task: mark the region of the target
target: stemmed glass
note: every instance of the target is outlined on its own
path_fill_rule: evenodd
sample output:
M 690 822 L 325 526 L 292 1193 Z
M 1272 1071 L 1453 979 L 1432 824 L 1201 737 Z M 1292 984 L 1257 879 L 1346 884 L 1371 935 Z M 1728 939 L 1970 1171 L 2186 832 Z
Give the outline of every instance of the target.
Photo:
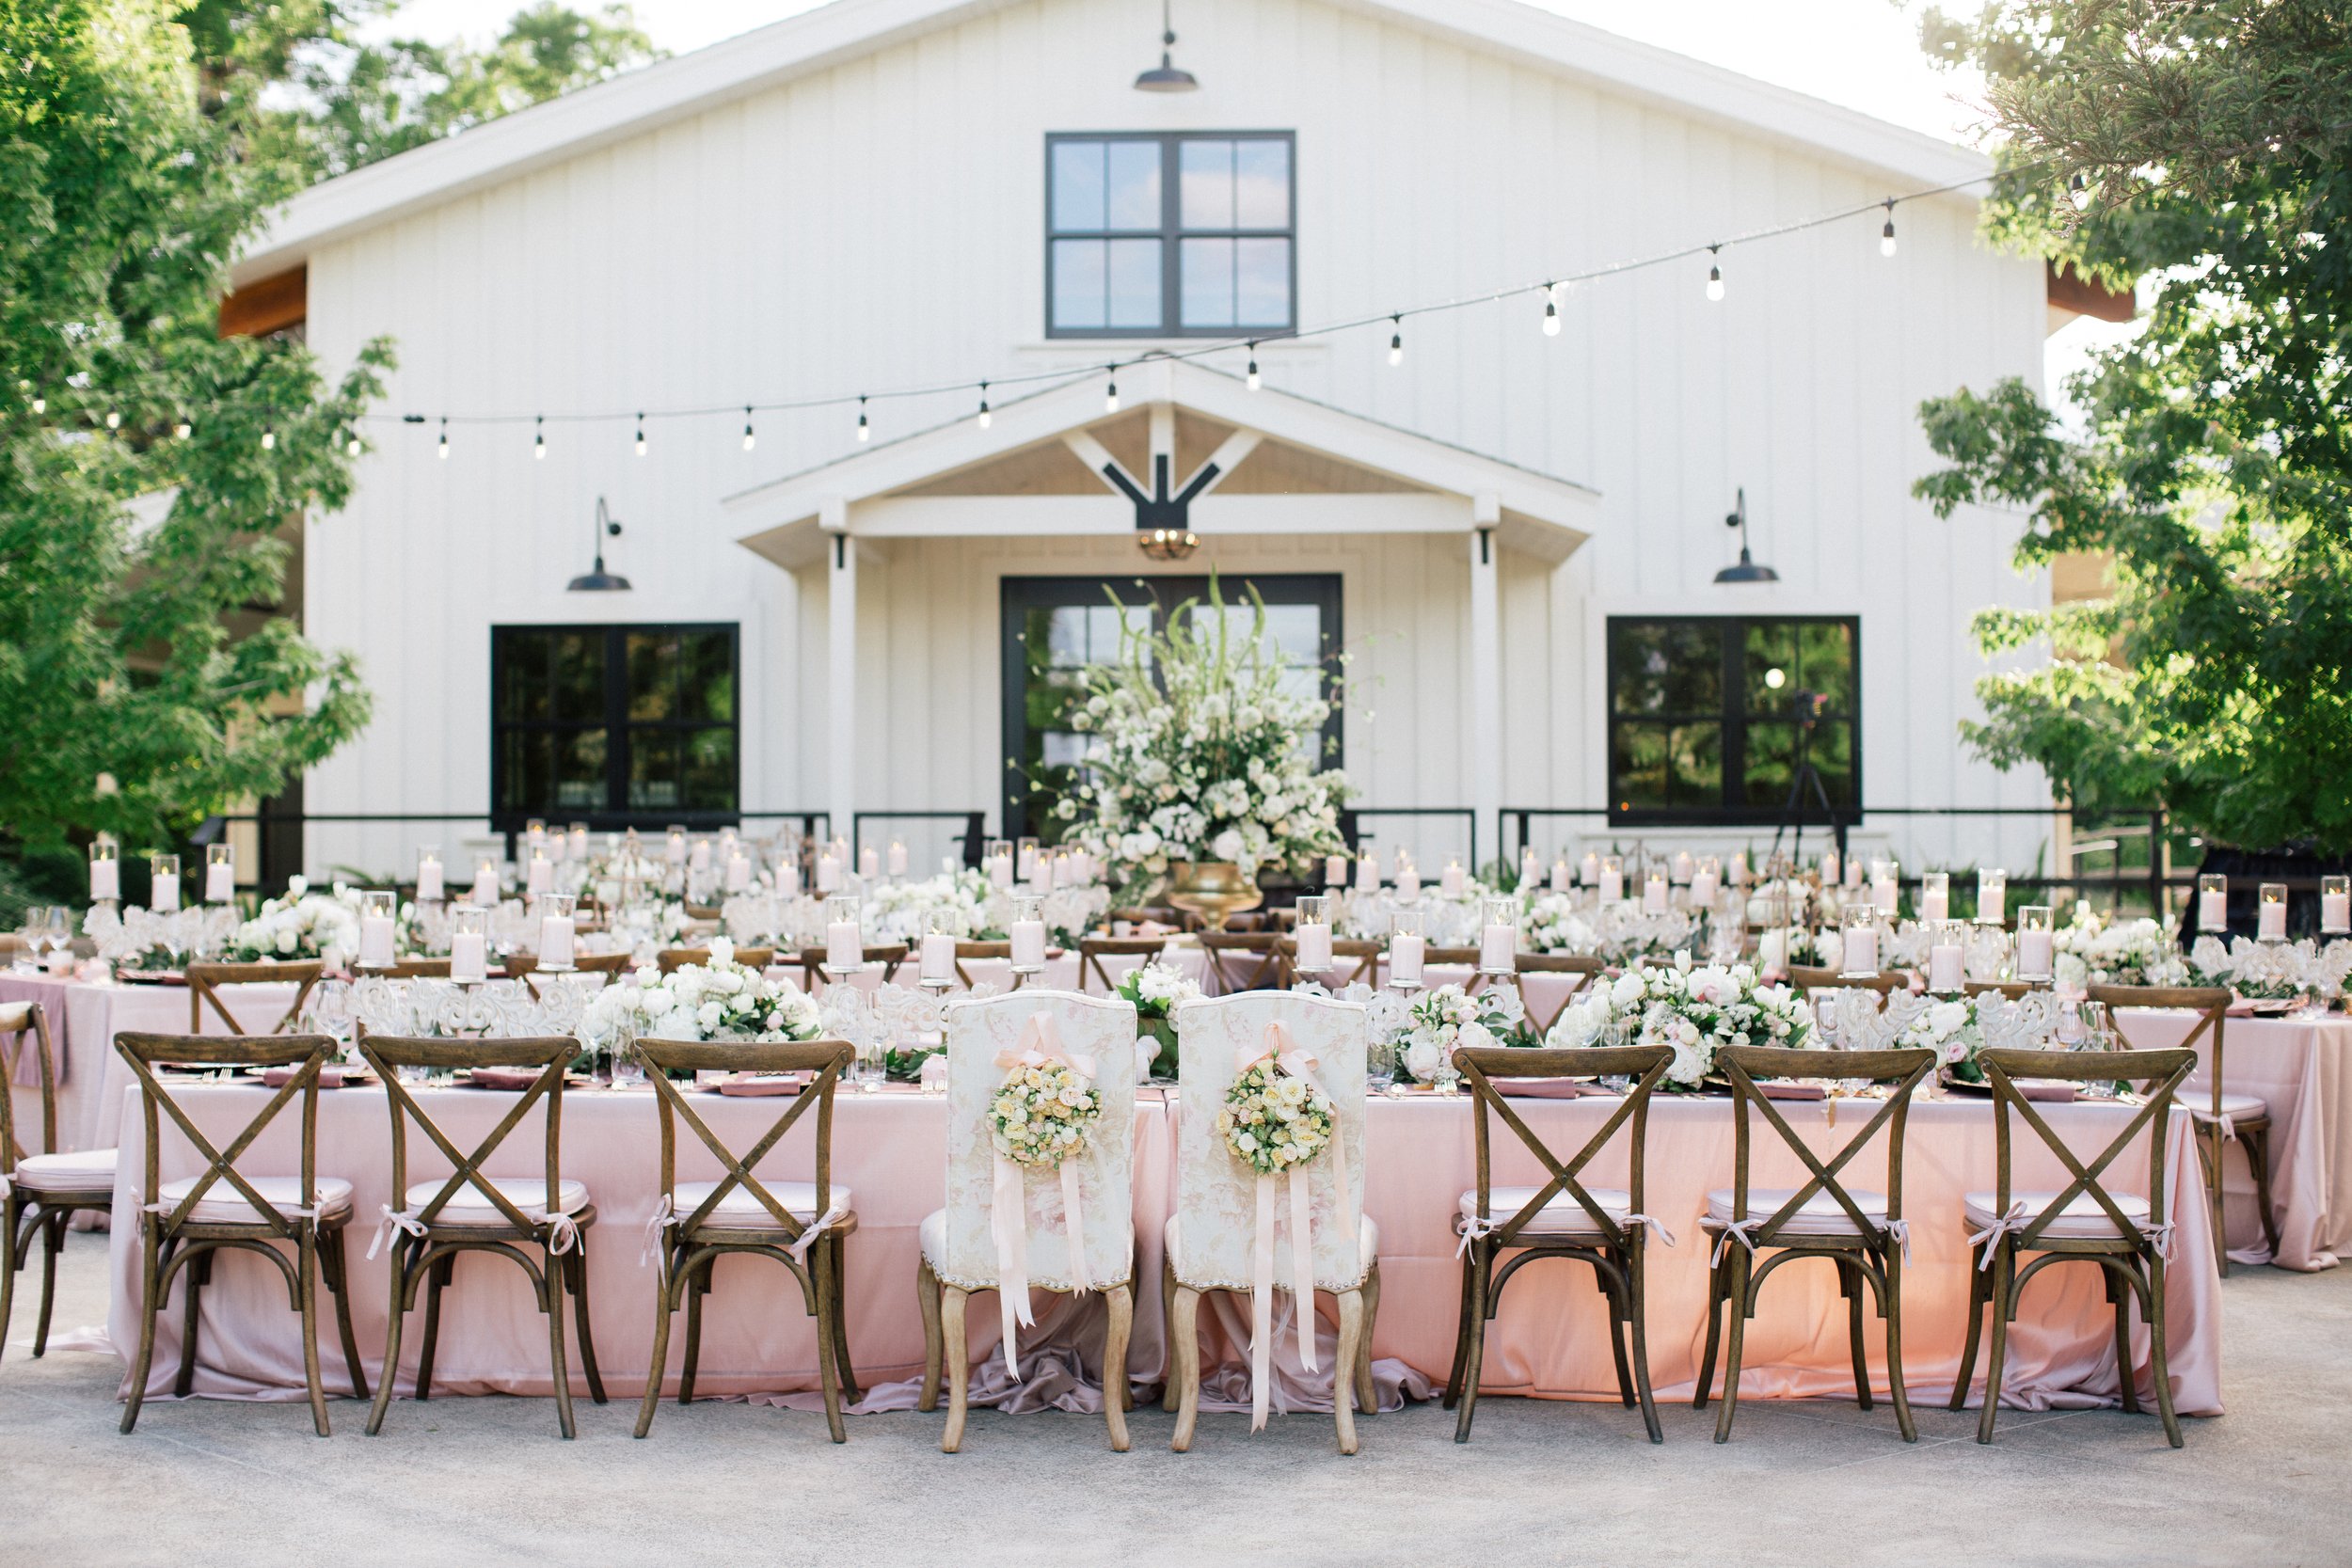
M 2080 1041 L 2071 1047 L 2077 1051 L 2116 1051 L 2120 1045 L 2106 1005 L 2100 1002 L 2087 1001 L 2080 1004 Z M 2105 1100 L 2116 1099 L 2120 1091 L 2120 1085 L 2111 1079 L 2082 1082 L 2079 1091 L 2087 1098 Z
M 611 1083 L 614 1089 L 632 1087 L 645 1083 L 645 1070 L 643 1058 L 634 1050 L 633 1041 L 625 1038 L 616 1042 L 611 1059 Z
M 72 942 L 72 911 L 64 906 L 50 906 L 45 908 L 45 940 L 52 953 L 69 948 Z

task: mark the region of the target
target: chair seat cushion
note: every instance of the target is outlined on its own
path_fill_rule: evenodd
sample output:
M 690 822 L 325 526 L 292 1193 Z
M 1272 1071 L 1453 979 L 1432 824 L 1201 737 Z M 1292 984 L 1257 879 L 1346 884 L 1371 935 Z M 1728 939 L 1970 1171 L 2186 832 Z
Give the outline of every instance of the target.
M 701 1223 L 705 1228 L 779 1229 L 774 1215 L 739 1183 L 729 1191 L 710 1215 Z M 769 1193 L 800 1223 L 806 1225 L 816 1218 L 817 1187 L 813 1181 L 762 1180 Z M 674 1209 L 681 1223 L 694 1212 L 721 1184 L 716 1181 L 677 1182 L 674 1196 Z M 845 1214 L 853 1212 L 851 1189 L 836 1183 L 830 1191 L 831 1204 Z
M 1563 1189 L 1518 1234 L 1522 1237 L 1598 1236 L 1600 1232 L 1588 1211 L 1574 1197 Z M 1493 1186 L 1489 1192 L 1488 1219 L 1495 1227 L 1505 1223 L 1534 1198 L 1539 1189 L 1534 1186 Z M 1614 1189 L 1588 1188 L 1587 1192 L 1613 1223 L 1621 1227 L 1632 1208 L 1629 1192 Z M 1477 1215 L 1477 1192 L 1473 1189 L 1463 1191 L 1458 1201 L 1458 1217 L 1465 1219 Z
M 112 1191 L 118 1161 L 117 1148 L 31 1155 L 19 1162 L 9 1179 L 18 1188 L 32 1192 L 79 1192 Z
M 1851 1215 L 1827 1190 L 1814 1194 L 1782 1229 L 1783 1235 L 1858 1235 Z M 1751 1221 L 1770 1218 L 1795 1195 L 1797 1188 L 1749 1188 L 1748 1212 Z M 1735 1189 L 1725 1188 L 1708 1191 L 1704 1227 L 1720 1231 L 1732 1222 L 1735 1212 Z M 1846 1191 L 1866 1216 L 1883 1224 L 1887 1202 L 1882 1193 L 1851 1187 Z
M 584 1183 L 567 1178 L 562 1180 L 553 1211 L 546 1203 L 546 1184 L 543 1179 L 475 1177 L 475 1182 L 486 1180 L 527 1216 L 546 1212 L 575 1213 L 588 1206 L 589 1195 Z M 471 1182 L 458 1190 L 434 1218 L 433 1224 L 456 1227 L 510 1227 L 513 1221 Z M 447 1179 L 411 1184 L 405 1196 L 408 1212 L 417 1213 L 438 1195 Z
M 1318 1276 L 1317 1285 L 1325 1290 L 1348 1290 L 1361 1284 L 1377 1259 L 1379 1241 L 1378 1224 L 1367 1213 L 1359 1216 L 1358 1259 L 1356 1278 L 1336 1282 Z M 1164 1229 L 1164 1248 L 1180 1282 L 1202 1288 L 1231 1289 L 1246 1288 L 1247 1282 L 1205 1280 L 1187 1272 L 1180 1237 L 1179 1215 L 1170 1214 Z M 1293 1267 L 1286 1224 L 1279 1230 L 1275 1245 L 1274 1275 L 1278 1288 L 1288 1288 Z
M 2090 1193 L 2078 1194 L 2041 1234 L 2042 1239 L 2077 1240 L 2119 1239 L 2119 1233 L 2112 1219 Z M 1963 1219 L 1971 1234 L 1980 1234 L 1992 1227 L 1997 1212 L 1995 1193 L 1971 1192 L 1963 1195 Z M 2041 1214 L 2058 1196 L 2055 1191 L 2012 1193 L 2012 1204 L 2021 1207 L 2027 1223 Z M 2110 1193 L 2110 1196 L 2122 1212 L 2137 1226 L 2146 1223 L 2150 1212 L 2147 1199 L 2127 1194 Z
M 223 1179 L 212 1182 L 186 1218 L 193 1224 L 261 1224 L 262 1219 L 244 1195 Z M 290 1177 L 246 1177 L 247 1183 L 283 1217 L 300 1207 L 300 1178 Z M 352 1183 L 338 1178 L 319 1177 L 313 1181 L 314 1208 L 321 1220 L 347 1214 L 352 1207 Z M 175 1208 L 195 1187 L 199 1178 L 184 1178 L 161 1184 L 158 1200 L 168 1211 Z
M 2234 1123 L 2252 1121 L 2266 1117 L 2266 1101 L 2259 1096 L 2225 1092 L 2221 1098 L 2221 1116 Z M 2194 1118 L 2201 1122 L 2212 1122 L 2215 1118 L 2210 1087 L 2201 1093 L 2193 1088 L 2182 1090 L 2178 1101 Z

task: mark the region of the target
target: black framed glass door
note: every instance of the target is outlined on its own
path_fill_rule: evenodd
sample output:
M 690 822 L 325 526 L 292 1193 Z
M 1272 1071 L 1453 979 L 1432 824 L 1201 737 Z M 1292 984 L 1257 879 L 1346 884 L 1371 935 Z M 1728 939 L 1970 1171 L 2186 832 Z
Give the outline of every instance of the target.
M 1157 627 L 1186 601 L 1197 601 L 1195 615 L 1208 613 L 1209 578 L 1204 576 L 1007 578 L 1002 581 L 1003 833 L 1057 842 L 1065 824 L 1051 809 L 1075 784 L 1091 737 L 1069 725 L 1070 714 L 1085 700 L 1087 669 L 1118 659 L 1121 608 L 1132 617 L 1148 613 Z M 1253 588 L 1266 607 L 1266 635 L 1289 679 L 1331 698 L 1337 691 L 1337 657 L 1341 645 L 1341 578 L 1324 573 L 1218 577 L 1219 591 L 1235 631 L 1246 633 L 1256 612 L 1249 594 Z M 1319 738 L 1323 767 L 1341 766 L 1341 719 L 1335 709 Z

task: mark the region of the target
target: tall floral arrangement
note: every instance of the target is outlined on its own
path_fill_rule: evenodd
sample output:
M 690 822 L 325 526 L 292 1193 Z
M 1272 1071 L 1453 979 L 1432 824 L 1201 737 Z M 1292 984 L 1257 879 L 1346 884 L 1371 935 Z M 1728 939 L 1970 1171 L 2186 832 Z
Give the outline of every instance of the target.
M 1071 721 L 1095 736 L 1082 782 L 1056 809 L 1073 825 L 1067 837 L 1102 858 L 1128 895 L 1166 875 L 1177 861 L 1231 861 L 1251 874 L 1271 866 L 1303 874 L 1317 857 L 1343 849 L 1337 814 L 1347 786 L 1341 771 L 1318 769 L 1312 749 L 1332 706 L 1320 696 L 1286 689 L 1287 673 L 1269 649 L 1262 600 L 1248 636 L 1235 636 L 1213 578 L 1206 615 L 1193 617 L 1194 600 L 1181 606 L 1165 631 L 1137 626 L 1122 618 L 1120 658 L 1089 673 L 1088 697 Z

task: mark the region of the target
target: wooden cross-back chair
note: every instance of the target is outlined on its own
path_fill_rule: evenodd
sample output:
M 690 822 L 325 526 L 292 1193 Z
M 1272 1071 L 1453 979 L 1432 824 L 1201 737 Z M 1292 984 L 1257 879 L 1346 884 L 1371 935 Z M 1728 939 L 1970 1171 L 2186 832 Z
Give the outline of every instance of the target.
M 1816 990 L 1851 989 L 1873 990 L 1883 996 L 1909 989 L 1909 974 L 1894 970 L 1883 970 L 1873 975 L 1846 975 L 1837 968 L 1826 966 L 1789 965 L 1788 983 L 1809 998 Z
M 1080 969 L 1078 989 L 1090 993 L 1108 994 L 1117 991 L 1119 976 L 1112 975 L 1102 960 L 1106 958 L 1134 957 L 1147 964 L 1163 952 L 1168 939 L 1165 937 L 1083 937 L 1079 944 Z
M 844 1275 L 847 1239 L 858 1227 L 850 1190 L 834 1184 L 831 1168 L 834 1100 L 841 1073 L 856 1057 L 853 1045 L 838 1038 L 803 1043 L 708 1043 L 640 1039 L 635 1045 L 654 1088 L 660 1129 L 662 1202 L 656 1220 L 659 1272 L 652 1356 L 634 1436 L 647 1436 L 659 1405 L 673 1316 L 684 1306 L 688 1323 L 677 1401 L 691 1402 L 701 1340 L 703 1297 L 711 1292 L 717 1259 L 732 1254 L 773 1259 L 791 1272 L 817 1323 L 818 1367 L 831 1440 L 846 1442 L 841 1405 L 859 1397 L 847 1339 Z M 813 1072 L 815 1076 L 756 1143 L 739 1158 L 709 1126 L 670 1074 L 704 1070 L 759 1073 Z M 814 1180 L 761 1180 L 756 1167 L 814 1107 Z M 677 1127 L 680 1120 L 725 1170 L 716 1180 L 677 1181 Z
M 711 958 L 710 947 L 704 945 L 692 947 L 677 947 L 662 949 L 656 954 L 656 964 L 660 974 L 669 974 L 687 965 L 707 966 Z M 737 947 L 732 960 L 738 965 L 756 971 L 764 969 L 774 961 L 776 950 L 772 947 Z
M 2234 994 L 2226 987 L 2154 987 L 2090 984 L 2087 989 L 2088 1000 L 2107 1005 L 2115 1032 L 2127 1047 L 2137 1047 L 2120 1013 L 2124 1008 L 2195 1010 L 2201 1017 L 2179 1045 L 2197 1052 L 2200 1040 L 2210 1033 L 2210 1047 L 2199 1053 L 2211 1090 L 2190 1088 L 2179 1098 L 2196 1124 L 2197 1147 L 2213 1212 L 2218 1271 L 2225 1278 L 2230 1271 L 2224 1212 L 2223 1153 L 2231 1142 L 2238 1143 L 2247 1159 L 2254 1185 L 2259 1218 L 2265 1237 L 2274 1257 L 2280 1243 L 2272 1201 L 2268 1150 L 2270 1122 L 2266 1101 L 2259 1096 L 2224 1091 L 2224 1043 L 2227 1011 Z
M 1444 1402 L 1458 1409 L 1456 1442 L 1468 1442 L 1476 1405 L 1486 1323 L 1496 1314 L 1503 1286 L 1525 1264 L 1549 1258 L 1588 1263 L 1609 1307 L 1613 1352 L 1622 1402 L 1629 1409 L 1639 1404 L 1651 1442 L 1663 1441 L 1651 1389 L 1645 1340 L 1645 1236 L 1652 1223 L 1644 1212 L 1646 1120 L 1653 1091 L 1674 1055 L 1664 1045 L 1581 1049 L 1465 1048 L 1454 1056 L 1475 1102 L 1476 1187 L 1461 1194 L 1454 1228 L 1464 1238 L 1462 1292 L 1456 1348 Z M 1622 1076 L 1637 1080 L 1599 1128 L 1564 1163 L 1492 1082 L 1497 1077 L 1546 1079 Z M 1492 1117 L 1499 1117 L 1549 1176 L 1542 1186 L 1494 1186 L 1492 1180 Z M 1581 1175 L 1629 1125 L 1629 1180 L 1625 1189 L 1588 1188 Z
M 119 1431 L 133 1432 L 146 1393 L 155 1344 L 156 1323 L 175 1278 L 183 1275 L 184 1312 L 175 1396 L 185 1399 L 192 1391 L 200 1320 L 200 1296 L 218 1253 L 247 1250 L 268 1259 L 285 1277 L 292 1309 L 300 1315 L 306 1384 L 317 1435 L 330 1434 L 317 1346 L 317 1287 L 322 1277 L 332 1295 L 352 1398 L 369 1398 L 352 1325 L 343 1233 L 354 1206 L 350 1180 L 317 1176 L 316 1106 L 320 1071 L 339 1047 L 329 1037 L 298 1035 L 256 1040 L 124 1032 L 116 1037 L 116 1049 L 132 1069 L 141 1094 L 145 1151 L 138 1226 L 141 1259 L 141 1327 Z M 158 1063 L 290 1069 L 289 1077 L 223 1148 L 201 1130 L 154 1070 Z M 300 1149 L 298 1177 L 252 1177 L 237 1164 L 282 1111 L 299 1102 Z M 164 1181 L 160 1135 L 165 1116 L 206 1164 L 199 1175 Z M 293 1243 L 293 1259 L 278 1250 L 280 1243 Z
M 503 961 L 504 977 L 520 980 L 534 1001 L 541 999 L 543 983 L 557 983 L 564 972 L 541 973 L 535 954 L 509 955 Z M 602 974 L 608 977 L 631 972 L 636 968 L 634 955 L 625 951 L 596 954 L 575 954 L 572 973 Z
M 1276 945 L 1285 973 L 1293 984 L 1306 980 L 1316 981 L 1335 992 L 1353 983 L 1376 984 L 1378 964 L 1383 946 L 1377 940 L 1334 939 L 1331 943 L 1333 967 L 1324 974 L 1309 974 L 1296 968 L 1297 944 L 1295 932 L 1279 937 Z
M 911 950 L 909 942 L 863 944 L 861 962 L 868 966 L 882 966 L 886 979 L 907 959 Z M 803 974 L 803 990 L 813 996 L 825 984 L 824 970 L 829 958 L 829 949 L 821 945 L 803 948 L 796 957 Z
M 75 1212 L 110 1212 L 113 1205 L 117 1150 L 58 1151 L 56 1063 L 45 1008 L 35 1001 L 0 1004 L 0 1345 L 5 1345 L 16 1276 L 40 1243 L 43 1260 L 41 1297 L 31 1354 L 43 1356 L 54 1307 L 55 1288 L 66 1230 Z M 27 1052 L 35 1055 L 40 1093 L 40 1151 L 29 1150 L 18 1133 L 10 1091 Z
M 402 1206 L 385 1219 L 390 1243 L 387 1348 L 367 1432 L 379 1433 L 391 1402 L 405 1317 L 421 1287 L 428 1291 L 414 1397 L 429 1401 L 442 1291 L 453 1281 L 454 1256 L 470 1250 L 510 1259 L 531 1278 L 539 1310 L 548 1319 L 550 1367 L 562 1434 L 575 1436 L 564 1322 L 564 1292 L 572 1294 L 583 1370 L 595 1403 L 607 1402 L 593 1342 L 584 1245 L 597 1215 L 585 1184 L 561 1177 L 561 1111 L 565 1070 L 580 1047 L 568 1037 L 501 1038 L 420 1038 L 369 1034 L 360 1028 L 358 1049 L 385 1084 L 391 1121 L 391 1191 Z M 416 1100 L 399 1075 L 403 1067 L 431 1070 L 524 1068 L 538 1072 L 492 1131 L 467 1152 L 458 1147 Z M 534 1105 L 544 1105 L 543 1178 L 492 1177 L 485 1167 Z M 453 1167 L 451 1176 L 409 1183 L 407 1132 L 411 1123 Z M 521 1249 L 539 1248 L 543 1264 Z
M 1849 1336 L 1857 1402 L 1865 1412 L 1873 1407 L 1863 1327 L 1866 1280 L 1884 1322 L 1889 1389 L 1903 1441 L 1917 1441 L 1902 1370 L 1900 1285 L 1907 1229 L 1901 1210 L 1902 1164 L 1907 1115 L 1913 1091 L 1937 1063 L 1935 1053 L 1923 1049 L 1839 1051 L 1722 1046 L 1714 1057 L 1733 1085 L 1735 1111 L 1735 1179 L 1733 1188 L 1709 1191 L 1702 1230 L 1716 1243 L 1711 1256 L 1708 1337 L 1692 1404 L 1702 1410 L 1708 1402 L 1725 1308 L 1731 1323 L 1715 1441 L 1727 1442 L 1736 1408 L 1746 1320 L 1755 1312 L 1761 1286 L 1773 1270 L 1795 1258 L 1820 1257 L 1835 1262 L 1849 1312 Z M 1861 1080 L 1888 1086 L 1877 1112 L 1824 1163 L 1761 1089 L 1759 1082 L 1795 1078 Z M 1758 1115 L 1811 1174 L 1797 1188 L 1761 1188 L 1752 1184 L 1753 1124 Z M 1883 1129 L 1886 1133 L 1886 1184 L 1883 1194 L 1847 1186 L 1840 1173 Z
M 1538 1038 L 1545 1037 L 1562 1013 L 1573 1003 L 1592 977 L 1606 972 L 1606 960 L 1595 955 L 1521 953 L 1515 956 L 1517 984 L 1530 1028 Z M 1533 974 L 1564 974 L 1578 976 L 1564 994 L 1559 1005 L 1546 1016 L 1539 1016 L 1532 1006 L 1526 1006 L 1526 976 Z
M 293 983 L 297 987 L 291 1005 L 264 1035 L 285 1034 L 293 1027 L 310 993 L 321 978 L 324 965 L 320 960 L 246 962 L 192 962 L 184 966 L 183 974 L 190 993 L 190 1035 L 201 1034 L 205 1031 L 204 1009 L 208 1005 L 232 1036 L 245 1036 L 249 1033 L 226 1006 L 217 990 L 222 985 Z
M 1199 936 L 1219 995 L 1245 991 L 1286 990 L 1289 984 L 1288 969 L 1278 936 L 1269 932 L 1208 931 Z
M 2129 1339 L 2129 1309 L 2136 1300 L 2150 1335 L 2150 1368 L 2160 1417 L 2170 1447 L 2184 1446 L 2169 1382 L 2164 1290 L 2171 1225 L 2166 1221 L 2165 1169 L 2169 1114 L 2176 1091 L 2198 1063 L 2192 1048 L 2111 1052 L 2048 1051 L 1987 1048 L 1977 1056 L 1994 1096 L 1996 1190 L 1963 1195 L 1963 1215 L 1970 1231 L 1972 1290 L 1966 1343 L 1948 1409 L 1963 1409 L 1975 1368 L 1984 1307 L 1992 1307 L 1987 1380 L 1978 1433 L 1979 1443 L 1991 1443 L 2002 1389 L 2009 1323 L 2015 1319 L 2024 1284 L 2046 1266 L 2074 1259 L 2099 1264 L 2115 1311 L 2114 1330 L 2122 1407 L 2129 1413 L 2139 1409 Z M 2139 1082 L 2139 1108 L 2093 1160 L 2084 1164 L 2017 1085 L 2026 1077 L 2076 1082 L 2121 1079 Z M 2011 1117 L 2018 1117 L 2073 1178 L 2061 1192 L 2016 1190 Z M 2145 1129 L 2149 1139 L 2148 1197 L 2112 1191 L 2100 1179 Z
M 1012 951 L 1010 942 L 958 940 L 954 949 L 954 971 L 961 984 L 968 990 L 974 987 L 976 981 L 966 964 L 971 962 L 996 960 L 1009 962 Z
M 1963 981 L 1963 993 L 1972 998 L 1994 992 L 2010 1001 L 2016 1001 L 2035 990 L 2050 989 L 2048 982 L 2018 981 Z

